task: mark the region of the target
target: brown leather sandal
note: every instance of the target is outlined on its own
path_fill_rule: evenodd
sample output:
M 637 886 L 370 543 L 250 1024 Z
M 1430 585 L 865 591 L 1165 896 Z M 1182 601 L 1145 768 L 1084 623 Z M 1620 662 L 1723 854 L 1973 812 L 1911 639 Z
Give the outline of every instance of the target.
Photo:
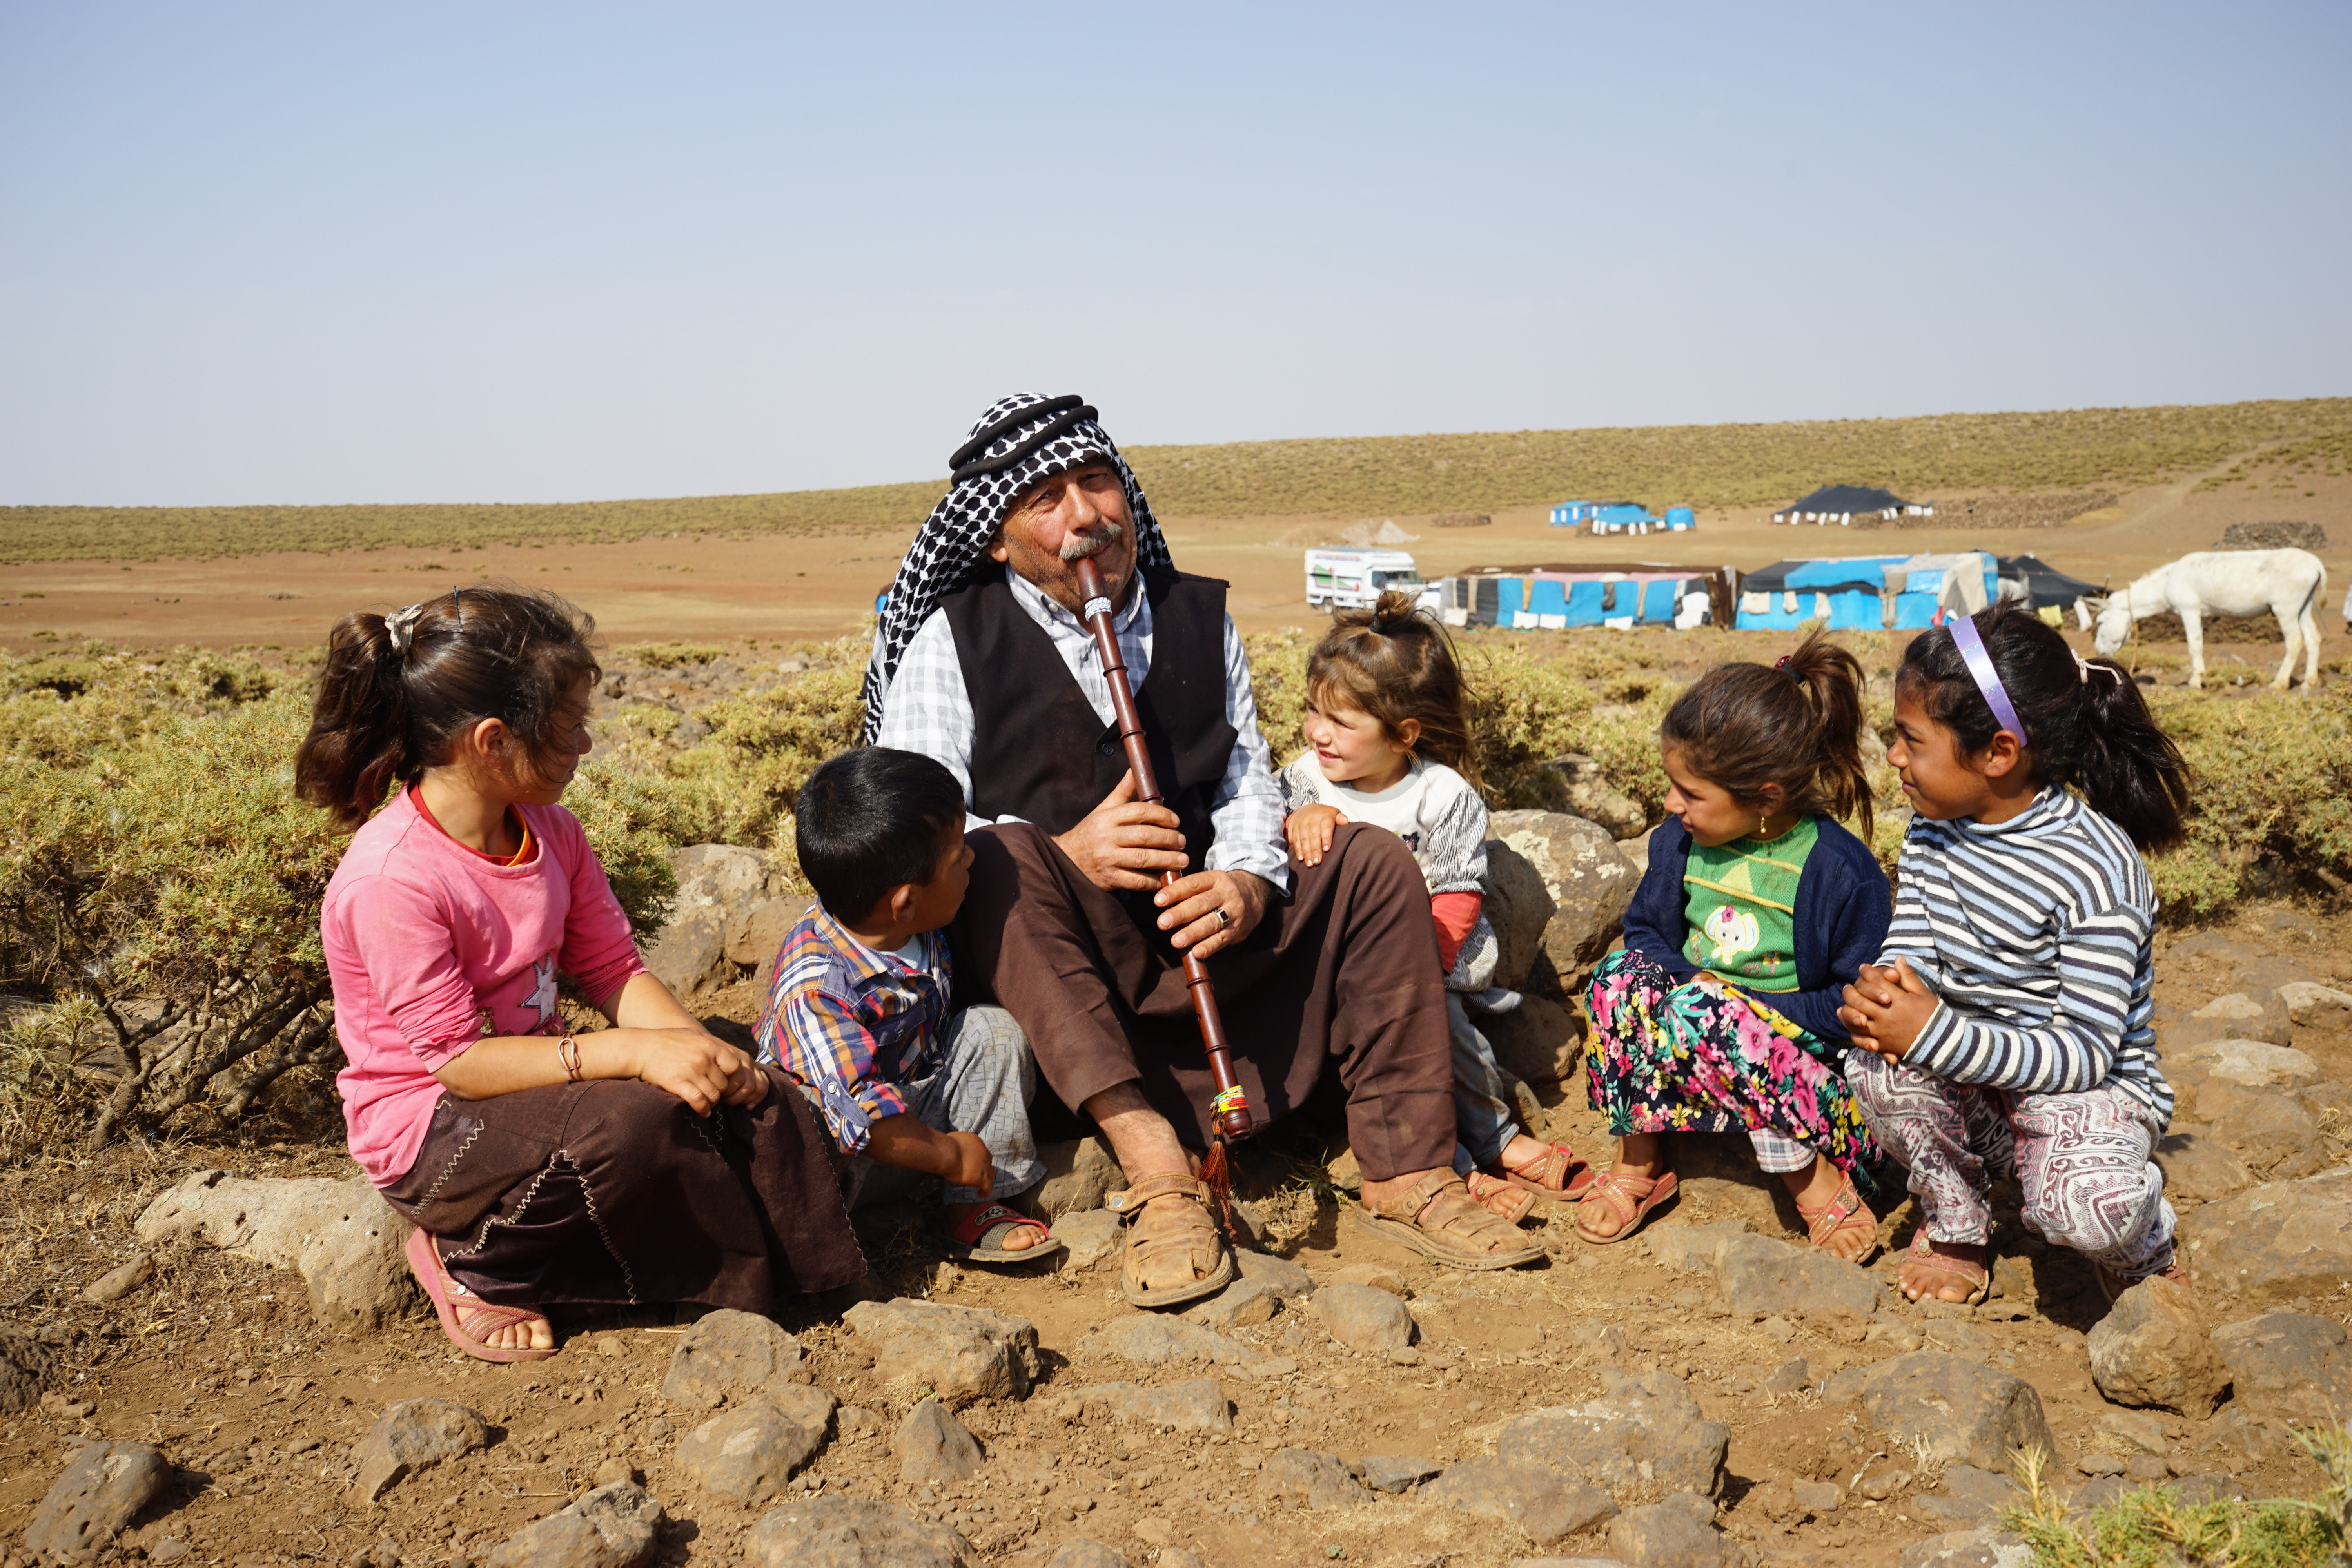
M 1578 1201 L 1598 1179 L 1591 1165 L 1564 1142 L 1553 1142 L 1547 1145 L 1546 1152 L 1537 1159 L 1514 1166 L 1498 1162 L 1492 1169 L 1494 1174 L 1544 1199 L 1554 1201 Z
M 1234 1256 L 1206 1210 L 1207 1189 L 1189 1173 L 1171 1173 L 1149 1176 L 1105 1198 L 1105 1208 L 1120 1215 L 1129 1227 L 1121 1268 L 1121 1293 L 1131 1305 L 1150 1308 L 1180 1304 L 1218 1292 L 1233 1280 L 1237 1271 Z M 1184 1206 L 1166 1205 L 1152 1215 L 1152 1229 L 1148 1232 L 1138 1223 L 1152 1201 L 1172 1195 L 1190 1200 Z
M 1484 1270 L 1513 1267 L 1542 1258 L 1542 1247 L 1523 1242 L 1515 1226 L 1481 1206 L 1460 1177 L 1449 1170 L 1426 1173 L 1402 1196 L 1379 1204 L 1360 1204 L 1350 1216 L 1354 1227 L 1402 1244 L 1442 1264 L 1465 1269 Z
M 1857 1266 L 1866 1266 L 1879 1250 L 1876 1236 L 1876 1218 L 1858 1196 L 1858 1192 L 1849 1175 L 1839 1192 L 1826 1204 L 1821 1205 L 1795 1205 L 1800 1215 L 1807 1223 L 1810 1246 L 1828 1252 L 1828 1243 L 1835 1237 L 1858 1231 L 1866 1233 L 1869 1238 L 1863 1250 L 1849 1259 Z
M 1535 1194 L 1522 1185 L 1479 1172 L 1474 1172 L 1464 1178 L 1466 1189 L 1474 1199 L 1491 1213 L 1515 1226 L 1525 1220 L 1536 1203 Z

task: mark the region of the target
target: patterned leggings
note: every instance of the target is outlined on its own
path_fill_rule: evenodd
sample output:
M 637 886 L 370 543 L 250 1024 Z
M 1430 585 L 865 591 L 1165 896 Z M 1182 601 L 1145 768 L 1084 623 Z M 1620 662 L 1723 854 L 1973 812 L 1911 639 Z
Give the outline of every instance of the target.
M 1588 1049 L 1587 1085 L 1591 1105 L 1607 1115 L 1612 1134 L 1748 1130 L 1773 1131 L 1846 1171 L 1866 1196 L 1877 1149 L 1834 1060 L 1833 1049 L 1749 994 L 1717 981 L 1695 981 L 1677 986 L 1661 964 L 1644 953 L 1626 950 L 1603 959 L 1587 990 L 1587 1005 L 1596 1029 Z
M 2171 1262 L 2175 1213 L 2162 1194 L 2162 1173 L 2147 1157 L 2163 1128 L 2155 1112 L 2123 1089 L 2109 1085 L 2082 1093 L 2034 1094 L 1957 1084 L 1857 1049 L 1847 1056 L 1845 1076 L 1878 1141 L 1909 1169 L 1909 1189 L 1920 1198 L 1928 1236 L 1937 1241 L 1979 1246 L 1989 1239 L 1990 1213 L 1985 1195 L 1990 1175 L 2015 1173 L 2023 1191 L 2021 1223 L 2049 1242 L 2072 1247 L 2126 1280 L 2162 1271 Z

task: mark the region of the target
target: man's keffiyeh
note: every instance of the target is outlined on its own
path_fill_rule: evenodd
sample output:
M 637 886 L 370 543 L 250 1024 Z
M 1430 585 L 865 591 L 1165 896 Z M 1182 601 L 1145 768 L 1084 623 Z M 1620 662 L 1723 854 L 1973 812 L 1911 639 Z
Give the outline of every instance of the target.
M 894 579 L 879 618 L 863 689 L 866 743 L 873 743 L 880 729 L 887 695 L 907 646 L 943 598 L 1001 568 L 984 553 L 1013 501 L 1040 481 L 1096 461 L 1108 461 L 1119 474 L 1134 524 L 1139 566 L 1171 565 L 1163 537 L 1136 478 L 1096 417 L 1096 410 L 1074 395 L 1053 398 L 1025 392 L 997 400 L 973 424 L 965 445 L 951 457 L 952 487 L 924 522 Z

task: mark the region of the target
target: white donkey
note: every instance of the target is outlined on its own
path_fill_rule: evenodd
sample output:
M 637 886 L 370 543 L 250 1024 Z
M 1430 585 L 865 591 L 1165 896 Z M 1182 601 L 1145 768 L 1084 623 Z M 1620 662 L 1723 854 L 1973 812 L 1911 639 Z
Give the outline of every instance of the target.
M 2326 583 L 2326 570 L 2317 556 L 2300 549 L 2192 552 L 2102 598 L 2086 597 L 2083 604 L 2096 616 L 2095 651 L 2110 656 L 2124 644 L 2138 619 L 2171 611 L 2180 617 L 2190 649 L 2190 686 L 2200 687 L 2204 671 L 2201 617 L 2206 614 L 2248 616 L 2267 609 L 2277 617 L 2285 645 L 2285 657 L 2271 686 L 2278 690 L 2288 688 L 2299 647 L 2305 657 L 2304 683 L 2308 689 L 2315 679 L 2320 638 L 2315 608 Z

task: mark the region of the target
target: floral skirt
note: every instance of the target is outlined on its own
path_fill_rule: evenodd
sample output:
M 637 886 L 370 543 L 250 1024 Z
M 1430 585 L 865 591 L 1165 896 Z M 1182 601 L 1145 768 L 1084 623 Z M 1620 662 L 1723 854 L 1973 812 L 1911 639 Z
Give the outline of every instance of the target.
M 1608 1117 L 1612 1134 L 1769 1130 L 1804 1145 L 1852 1175 L 1866 1197 L 1879 1152 L 1840 1069 L 1837 1051 L 1750 994 L 1720 981 L 1693 981 L 1677 986 L 1658 962 L 1636 951 L 1611 953 L 1596 970 L 1586 994 L 1595 1033 L 1588 1047 L 1587 1084 L 1591 1105 Z

